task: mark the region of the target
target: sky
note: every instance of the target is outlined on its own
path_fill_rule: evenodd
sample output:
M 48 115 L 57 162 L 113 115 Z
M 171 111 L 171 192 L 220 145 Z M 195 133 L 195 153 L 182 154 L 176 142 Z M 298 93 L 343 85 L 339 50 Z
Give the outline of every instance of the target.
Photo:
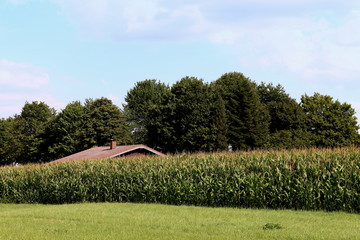
M 72 101 L 104 97 L 109 98 L 121 108 L 127 92 L 139 81 L 155 79 L 170 85 L 187 76 L 199 77 L 206 82 L 214 81 L 226 72 L 241 72 L 255 82 L 281 84 L 289 95 L 299 101 L 302 95 L 317 92 L 351 104 L 360 115 L 360 0 L 170 0 L 14 0 L 0 0 L 0 119 L 19 114 L 26 101 L 42 101 L 59 111 Z

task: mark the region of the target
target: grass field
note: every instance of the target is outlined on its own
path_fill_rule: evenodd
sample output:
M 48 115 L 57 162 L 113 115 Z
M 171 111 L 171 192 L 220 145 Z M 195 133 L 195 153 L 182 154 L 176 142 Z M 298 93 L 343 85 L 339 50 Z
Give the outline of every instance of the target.
M 319 212 L 280 210 L 263 210 L 220 208 L 210 208 L 186 206 L 176 206 L 149 204 L 112 203 L 81 203 L 83 204 L 56 205 L 0 204 L 0 239 L 126 239 L 308 239 L 360 239 L 360 215 L 340 212 Z M 265 225 L 269 229 L 264 229 Z

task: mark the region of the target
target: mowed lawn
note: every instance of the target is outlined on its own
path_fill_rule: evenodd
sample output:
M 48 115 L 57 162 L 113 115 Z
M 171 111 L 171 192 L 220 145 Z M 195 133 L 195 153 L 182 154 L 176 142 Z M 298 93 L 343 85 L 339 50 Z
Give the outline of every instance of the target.
M 338 212 L 321 212 L 278 210 L 267 210 L 220 208 L 212 208 L 185 206 L 174 206 L 151 204 L 112 203 L 85 203 L 81 204 L 57 205 L 0 204 L 0 239 L 144 239 L 337 239 L 360 239 L 360 215 Z M 266 224 L 270 229 L 263 229 Z

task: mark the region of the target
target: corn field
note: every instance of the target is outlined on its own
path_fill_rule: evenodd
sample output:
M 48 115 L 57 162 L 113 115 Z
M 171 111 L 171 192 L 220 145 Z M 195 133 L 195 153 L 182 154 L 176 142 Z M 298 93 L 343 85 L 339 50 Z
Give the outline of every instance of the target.
M 37 165 L 30 165 L 18 167 L 6 167 L 0 168 L 0 202 L 7 203 L 36 203 L 55 204 L 85 202 L 129 202 L 196 205 L 200 206 L 254 208 L 291 209 L 360 212 L 360 149 L 354 148 L 337 149 L 284 151 L 261 151 L 188 155 L 184 154 L 162 158 L 150 157 L 109 159 L 89 161 L 67 162 L 55 164 Z

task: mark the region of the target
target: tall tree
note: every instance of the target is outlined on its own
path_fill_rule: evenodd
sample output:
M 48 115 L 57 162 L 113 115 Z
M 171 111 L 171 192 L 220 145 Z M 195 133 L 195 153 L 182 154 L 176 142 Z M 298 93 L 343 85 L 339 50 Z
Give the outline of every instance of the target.
M 174 143 L 173 140 L 173 112 L 174 106 L 173 102 L 174 96 L 171 92 L 169 86 L 166 85 L 156 80 L 153 79 L 149 80 L 145 80 L 137 83 L 127 94 L 125 98 L 126 104 L 123 106 L 128 120 L 130 122 L 133 141 L 137 143 L 142 143 L 159 150 L 166 152 L 170 150 Z
M 20 114 L 14 117 L 14 125 L 18 131 L 17 140 L 19 142 L 17 151 L 17 155 L 15 158 L 17 163 L 42 162 L 46 155 L 46 152 L 43 152 L 41 147 L 44 141 L 43 135 L 45 130 L 46 125 L 54 118 L 55 114 L 55 110 L 43 102 L 35 101 L 31 103 L 26 102 Z
M 14 118 L 10 118 L 6 119 L 0 119 L 0 165 L 3 165 L 12 164 L 16 163 L 17 159 L 20 154 L 19 153 L 22 148 L 22 145 L 20 141 L 19 136 L 20 132 L 18 130 L 15 126 L 14 122 Z
M 130 135 L 128 129 L 124 112 L 114 105 L 110 99 L 104 98 L 94 100 L 92 99 L 87 99 L 84 106 L 85 110 L 85 123 L 83 137 L 83 148 L 89 148 L 95 146 L 100 146 L 107 145 L 110 139 L 114 139 L 120 144 L 126 144 L 131 142 Z
M 8 132 L 8 125 L 6 120 L 4 119 L 0 119 L 0 165 L 3 165 L 8 164 L 8 160 L 6 154 L 7 150 Z
M 309 134 L 306 129 L 306 116 L 299 104 L 287 94 L 281 85 L 274 86 L 273 84 L 260 83 L 257 87 L 261 102 L 266 106 L 270 116 L 270 123 L 269 127 L 270 135 L 270 146 L 277 148 L 292 148 L 307 147 L 311 145 Z
M 227 136 L 230 144 L 234 150 L 241 149 L 250 149 L 263 147 L 267 145 L 269 134 L 269 115 L 265 107 L 261 102 L 256 88 L 256 84 L 246 77 L 241 73 L 234 72 L 232 73 L 227 73 L 221 76 L 215 83 L 215 85 L 221 96 L 225 102 L 225 106 L 227 111 L 228 131 Z
M 358 131 L 359 127 L 357 124 L 357 119 L 355 116 L 355 111 L 350 104 L 344 103 L 340 103 L 338 100 L 334 101 L 332 97 L 327 95 L 322 95 L 316 92 L 313 96 L 303 95 L 301 98 L 301 105 L 306 115 L 308 130 L 311 134 L 316 146 L 321 147 L 330 147 L 351 145 L 357 143 L 359 136 Z
M 220 151 L 229 149 L 228 148 L 228 143 L 227 134 L 228 130 L 226 113 L 225 104 L 225 103 L 221 95 L 215 92 L 215 105 L 213 111 L 213 117 L 214 115 L 213 123 L 213 129 L 216 131 L 215 148 L 214 150 Z
M 84 106 L 78 101 L 70 103 L 47 125 L 46 130 L 43 136 L 45 140 L 42 145 L 42 148 L 47 155 L 44 161 L 49 161 L 63 157 L 95 146 L 100 146 L 107 145 L 110 139 L 114 139 L 120 144 L 127 144 L 131 142 L 129 131 L 124 114 L 112 101 L 106 98 L 101 98 L 99 99 L 86 99 Z
M 204 83 L 202 79 L 198 79 L 194 77 L 184 77 L 172 86 L 171 91 L 175 96 L 175 121 L 174 132 L 176 139 L 176 150 L 179 151 L 193 152 L 200 151 L 209 151 L 214 150 L 215 146 L 216 133 L 212 128 L 212 107 L 213 103 L 211 97 L 211 91 L 209 85 Z
M 85 149 L 84 146 L 83 139 L 86 131 L 85 126 L 85 122 L 86 114 L 85 107 L 78 101 L 70 103 L 47 125 L 44 136 L 45 141 L 42 147 L 48 154 L 46 161 L 48 161 L 56 159 L 67 156 Z

